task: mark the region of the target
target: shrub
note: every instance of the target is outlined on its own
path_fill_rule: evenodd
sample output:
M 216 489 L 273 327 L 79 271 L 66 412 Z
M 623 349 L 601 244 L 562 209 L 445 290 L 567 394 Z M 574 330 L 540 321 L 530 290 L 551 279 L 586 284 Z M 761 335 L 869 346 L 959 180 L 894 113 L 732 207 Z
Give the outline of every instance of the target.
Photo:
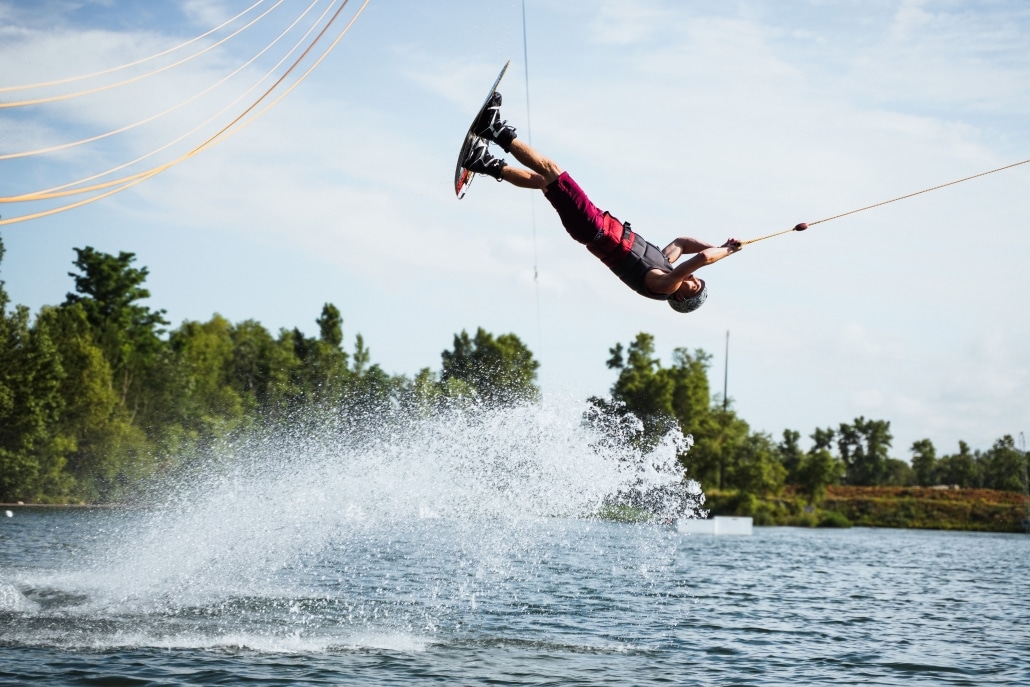
M 818 521 L 816 527 L 835 528 L 852 528 L 852 523 L 844 514 L 834 511 L 822 511 L 819 515 Z

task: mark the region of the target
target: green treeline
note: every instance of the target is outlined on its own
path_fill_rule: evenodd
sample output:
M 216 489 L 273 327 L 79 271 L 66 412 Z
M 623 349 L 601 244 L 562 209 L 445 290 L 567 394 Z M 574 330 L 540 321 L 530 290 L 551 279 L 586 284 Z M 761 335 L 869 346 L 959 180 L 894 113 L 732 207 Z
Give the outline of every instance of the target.
M 592 412 L 613 428 L 626 424 L 620 421 L 630 413 L 641 420 L 632 439 L 647 445 L 675 426 L 693 437 L 693 447 L 681 457 L 689 475 L 700 482 L 704 489 L 766 498 L 779 495 L 788 487 L 811 504 L 821 502 L 830 486 L 931 486 L 941 484 L 963 487 L 1022 492 L 1026 487 L 1027 456 L 1015 446 L 1013 436 L 1000 437 L 988 451 L 971 451 L 965 442 L 959 442 L 958 453 L 938 456 L 931 439 L 921 439 L 910 446 L 911 464 L 888 455 L 893 440 L 889 421 L 858 418 L 834 428 L 816 428 L 810 436 L 812 447 L 803 451 L 798 430 L 784 429 L 780 441 L 763 432 L 753 432 L 728 404 L 713 401 L 707 380 L 711 356 L 702 350 L 675 349 L 671 366 L 663 366 L 655 354 L 654 338 L 642 332 L 626 348 L 620 343 L 610 349 L 609 367 L 619 372 L 609 399 L 591 398 Z
M 317 319 L 318 337 L 307 337 L 297 328 L 272 333 L 253 319 L 234 324 L 216 314 L 207 322 L 187 321 L 170 330 L 162 312 L 146 307 L 148 269 L 135 267 L 132 252 L 111 256 L 88 247 L 76 250 L 74 291 L 61 305 L 44 307 L 33 319 L 25 306 L 10 308 L 9 298 L 0 280 L 0 502 L 98 502 L 116 500 L 141 479 L 179 468 L 181 463 L 201 457 L 242 430 L 308 421 L 314 416 L 357 427 L 388 422 L 391 417 L 422 416 L 440 406 L 520 403 L 538 398 L 535 382 L 538 361 L 514 334 L 495 336 L 480 329 L 472 337 L 464 331 L 454 337 L 453 350 L 443 351 L 441 371 L 422 370 L 412 378 L 389 375 L 371 361 L 370 353 L 359 333 L 349 354 L 345 351 L 341 311 L 327 302 Z
M 117 500 L 135 482 L 203 457 L 240 432 L 330 416 L 334 423 L 359 427 L 426 416 L 441 407 L 492 406 L 536 401 L 538 361 L 515 334 L 494 335 L 482 330 L 454 335 L 453 348 L 442 352 L 439 371 L 424 368 L 413 377 L 389 375 L 373 362 L 360 333 L 345 351 L 342 313 L 328 302 L 317 317 L 318 337 L 307 337 L 297 328 L 272 333 L 253 319 L 233 324 L 216 314 L 207 322 L 186 321 L 172 330 L 162 311 L 147 308 L 146 267 L 136 267 L 133 253 L 109 255 L 88 247 L 75 250 L 74 290 L 60 305 L 43 307 L 33 318 L 24 306 L 12 307 L 0 280 L 0 501 L 56 502 Z M 967 488 L 1024 491 L 1027 462 L 1010 435 L 1001 438 L 987 451 L 972 451 L 961 441 L 957 453 L 939 456 L 929 438 L 912 444 L 910 463 L 889 456 L 892 439 L 889 421 L 860 418 L 811 433 L 812 448 L 802 450 L 800 432 L 787 429 L 779 440 L 751 429 L 729 404 L 713 397 L 707 380 L 711 356 L 702 350 L 677 349 L 667 367 L 656 356 L 653 336 L 641 332 L 630 344 L 612 346 L 607 366 L 618 374 L 607 398 L 591 398 L 583 420 L 600 428 L 605 438 L 649 448 L 674 428 L 693 438 L 693 446 L 680 457 L 688 473 L 708 492 L 733 495 L 733 499 L 770 499 L 787 491 L 810 504 L 820 503 L 833 485 L 872 486 L 956 485 Z

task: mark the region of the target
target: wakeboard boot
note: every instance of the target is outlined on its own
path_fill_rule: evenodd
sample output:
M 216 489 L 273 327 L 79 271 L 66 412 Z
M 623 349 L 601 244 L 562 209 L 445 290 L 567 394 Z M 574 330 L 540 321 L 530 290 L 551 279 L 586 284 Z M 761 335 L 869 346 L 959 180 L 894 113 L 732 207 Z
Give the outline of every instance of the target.
M 503 159 L 493 157 L 489 154 L 487 142 L 482 137 L 478 137 L 473 140 L 468 153 L 462 163 L 462 167 L 474 173 L 488 175 L 500 181 L 502 180 L 501 172 L 507 164 Z
M 517 136 L 514 127 L 508 125 L 506 121 L 501 120 L 499 109 L 502 102 L 502 95 L 494 90 L 483 110 L 474 123 L 472 129 L 476 135 L 490 142 L 496 143 L 506 152 L 510 152 L 511 143 Z

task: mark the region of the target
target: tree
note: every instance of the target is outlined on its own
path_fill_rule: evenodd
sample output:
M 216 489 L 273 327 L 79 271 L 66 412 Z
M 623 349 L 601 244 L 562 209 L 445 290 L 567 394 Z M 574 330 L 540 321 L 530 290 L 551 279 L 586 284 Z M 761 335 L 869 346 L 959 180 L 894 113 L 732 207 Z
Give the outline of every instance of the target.
M 343 321 L 342 316 L 338 308 L 330 303 L 325 303 L 321 315 L 316 321 L 319 327 L 320 333 L 320 340 L 329 346 L 339 349 L 342 347 L 343 339 Z
M 817 429 L 813 437 L 815 445 L 811 451 L 804 455 L 798 467 L 797 473 L 797 485 L 801 493 L 806 496 L 809 504 L 813 505 L 823 500 L 825 496 L 827 487 L 839 483 L 844 474 L 845 470 L 843 463 L 834 457 L 828 449 L 829 442 L 827 434 L 820 434 L 823 430 Z M 831 435 L 833 430 L 825 430 Z
M 708 375 L 711 359 L 711 355 L 700 349 L 695 349 L 692 353 L 684 348 L 676 348 L 673 352 L 672 367 L 660 371 L 660 375 L 670 380 L 672 384 L 672 392 L 671 407 L 674 417 L 678 420 L 681 430 L 685 434 L 700 436 L 704 431 L 711 412 L 711 396 Z
M 471 393 L 477 401 L 489 406 L 508 405 L 529 401 L 536 401 L 539 397 L 539 390 L 534 383 L 539 364 L 528 349 L 515 334 L 504 334 L 496 337 L 479 327 L 474 338 L 464 331 L 454 336 L 453 350 L 443 350 L 441 379 L 445 396 L 451 397 L 455 394 Z
M 913 455 L 911 463 L 916 483 L 921 486 L 932 486 L 937 484 L 937 460 L 935 447 L 929 438 L 914 441 L 910 450 Z
M 350 407 L 367 412 L 381 412 L 390 407 L 391 397 L 395 390 L 403 386 L 403 381 L 392 378 L 377 364 L 370 364 L 371 356 L 369 349 L 365 345 L 363 337 L 359 332 L 355 337 L 355 342 L 349 398 Z
M 783 488 L 786 470 L 779 460 L 776 446 L 769 435 L 762 433 L 752 433 L 747 435 L 736 453 L 731 479 L 733 486 L 743 493 L 764 497 L 780 494 Z
M 675 386 L 674 380 L 664 373 L 659 360 L 655 355 L 653 335 L 641 332 L 629 346 L 624 360 L 622 345 L 617 343 L 610 351 L 611 356 L 607 364 L 610 369 L 619 369 L 619 375 L 612 388 L 612 397 L 622 403 L 648 425 L 659 425 L 656 429 L 663 435 L 669 426 L 667 420 L 674 417 L 673 401 Z
M 612 389 L 612 396 L 625 403 L 636 413 L 641 416 L 672 415 L 673 383 L 663 375 L 660 361 L 655 355 L 654 339 L 652 335 L 641 332 L 629 346 L 624 361 L 622 345 L 618 343 L 610 351 L 611 357 L 607 363 L 609 368 L 619 369 L 620 373 Z
M 811 436 L 813 443 L 813 451 L 822 450 L 829 450 L 833 445 L 836 435 L 835 430 L 828 428 L 824 429 L 816 428 Z
M 436 374 L 427 367 L 421 369 L 412 379 L 400 378 L 397 396 L 401 410 L 405 412 L 408 417 L 417 417 L 422 418 L 429 417 L 439 405 L 443 395 L 443 391 Z
M 59 484 L 67 447 L 53 436 L 51 429 L 63 409 L 60 385 L 64 372 L 54 346 L 45 328 L 30 327 L 28 309 L 21 305 L 8 313 L 9 298 L 0 280 L 0 500 L 34 500 L 50 490 L 64 491 L 65 485 Z M 3 258 L 4 248 L 0 241 L 0 264 Z
M 246 320 L 233 326 L 229 332 L 232 343 L 232 357 L 228 374 L 228 382 L 240 396 L 246 408 L 257 412 L 259 416 L 267 417 L 275 413 L 285 401 L 288 395 L 291 370 L 299 364 L 293 353 L 292 346 L 285 346 L 272 337 L 268 330 L 255 320 Z
M 186 321 L 170 335 L 169 343 L 173 358 L 173 367 L 176 372 L 176 394 L 166 403 L 176 411 L 168 419 L 184 429 L 189 440 L 206 446 L 242 425 L 244 421 L 244 401 L 232 383 L 234 352 L 231 323 L 216 313 L 208 322 Z
M 351 390 L 354 373 L 348 366 L 349 356 L 341 347 L 343 338 L 341 317 L 338 309 L 330 303 L 325 303 L 317 322 L 321 336 L 317 339 L 307 337 L 296 327 L 288 335 L 296 365 L 290 365 L 288 403 L 294 407 L 317 405 L 321 406 L 340 405 Z
M 981 483 L 980 467 L 966 442 L 960 440 L 958 453 L 942 457 L 937 463 L 938 481 L 942 484 L 954 485 L 966 488 L 978 487 Z
M 992 447 L 981 456 L 980 461 L 982 468 L 983 485 L 988 488 L 1006 491 L 1024 492 L 1023 475 L 1026 464 L 1026 457 L 1015 445 L 1015 441 L 1011 435 L 1005 435 L 1003 438 L 996 440 Z
M 590 397 L 584 420 L 596 428 L 604 443 L 626 443 L 642 450 L 650 450 L 671 430 L 677 426 L 673 405 L 675 388 L 675 382 L 662 372 L 660 362 L 654 355 L 654 340 L 652 335 L 640 332 L 626 350 L 619 342 L 609 349 L 610 357 L 607 363 L 608 369 L 617 369 L 619 373 L 611 389 L 611 398 Z
M 916 484 L 915 474 L 911 466 L 903 460 L 892 458 L 886 458 L 884 461 L 882 475 L 879 484 L 886 486 L 910 486 Z
M 687 468 L 690 475 L 704 486 L 722 489 L 731 489 L 740 487 L 736 482 L 738 464 L 746 454 L 746 447 L 750 434 L 750 427 L 744 420 L 738 417 L 733 409 L 729 407 L 723 409 L 721 405 L 711 409 L 698 431 L 693 435 L 694 443 L 690 451 L 680 459 Z
M 783 438 L 777 447 L 780 461 L 787 472 L 786 481 L 791 484 L 798 484 L 799 479 L 798 474 L 804 458 L 804 453 L 799 445 L 800 433 L 794 430 L 784 429 L 782 436 Z
M 589 400 L 591 407 L 588 415 L 596 421 L 613 412 L 617 416 L 602 421 L 610 430 L 620 426 L 620 433 L 628 429 L 621 417 L 631 414 L 643 423 L 641 431 L 634 434 L 634 441 L 644 447 L 653 445 L 671 430 L 677 427 L 684 435 L 692 435 L 696 441 L 708 425 L 710 400 L 707 373 L 710 356 L 700 349 L 692 353 L 680 347 L 673 351 L 673 366 L 666 369 L 655 355 L 653 335 L 641 332 L 626 349 L 619 342 L 609 350 L 608 368 L 620 371 L 611 389 L 611 401 L 594 397 Z
M 842 423 L 839 428 L 838 439 L 838 449 L 845 465 L 847 483 L 858 486 L 874 486 L 882 484 L 886 474 L 887 451 L 892 441 L 889 422 L 881 420 L 866 420 L 863 416 L 855 419 L 852 425 Z
M 113 387 L 111 368 L 103 353 L 93 340 L 92 330 L 82 307 L 77 304 L 58 308 L 44 307 L 36 319 L 36 327 L 44 331 L 53 343 L 64 373 L 60 382 L 61 412 L 48 430 L 65 452 L 63 460 L 65 474 L 61 480 L 66 489 L 65 494 L 52 489 L 49 495 L 71 497 L 86 501 L 106 500 L 114 497 L 121 487 L 144 473 L 149 467 L 147 439 L 143 431 L 133 426 Z
M 751 436 L 749 426 L 728 406 L 712 407 L 707 371 L 712 357 L 704 351 L 678 348 L 673 352 L 673 366 L 664 368 L 656 356 L 653 335 L 641 332 L 627 348 L 618 343 L 610 349 L 609 368 L 618 370 L 619 374 L 611 390 L 611 401 L 591 397 L 587 420 L 600 423 L 601 430 L 634 436 L 634 441 L 645 448 L 653 445 L 670 430 L 676 428 L 693 439 L 693 447 L 679 458 L 690 475 L 707 487 L 753 489 L 766 492 L 778 490 L 784 481 L 775 445 L 769 451 L 768 437 L 762 434 Z M 630 413 L 642 423 L 641 431 L 635 434 L 629 431 L 630 425 L 623 421 Z
M 74 263 L 82 273 L 68 272 L 74 280 L 77 293 L 67 293 L 65 305 L 79 304 L 83 309 L 94 333 L 94 338 L 110 364 L 121 402 L 134 414 L 146 405 L 145 391 L 155 388 L 156 384 L 148 383 L 147 377 L 163 348 L 161 337 L 168 322 L 163 319 L 164 310 L 154 311 L 138 302 L 150 297 L 149 291 L 141 286 L 148 276 L 148 269 L 131 267 L 136 258 L 133 253 L 120 252 L 117 257 L 97 251 L 88 246 L 82 249 L 76 248 L 77 258 Z

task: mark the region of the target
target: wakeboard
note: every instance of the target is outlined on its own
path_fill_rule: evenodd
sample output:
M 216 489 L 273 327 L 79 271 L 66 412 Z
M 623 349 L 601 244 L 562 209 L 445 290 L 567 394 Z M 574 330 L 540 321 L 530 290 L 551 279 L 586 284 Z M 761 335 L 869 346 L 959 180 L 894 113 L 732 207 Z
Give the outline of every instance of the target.
M 508 60 L 497 77 L 487 95 L 481 107 L 473 119 L 466 134 L 460 150 L 455 171 L 454 183 L 457 199 L 462 199 L 472 180 L 476 175 L 462 166 L 463 161 L 467 155 L 475 137 L 473 126 L 488 105 L 491 98 L 510 65 L 510 60 Z

